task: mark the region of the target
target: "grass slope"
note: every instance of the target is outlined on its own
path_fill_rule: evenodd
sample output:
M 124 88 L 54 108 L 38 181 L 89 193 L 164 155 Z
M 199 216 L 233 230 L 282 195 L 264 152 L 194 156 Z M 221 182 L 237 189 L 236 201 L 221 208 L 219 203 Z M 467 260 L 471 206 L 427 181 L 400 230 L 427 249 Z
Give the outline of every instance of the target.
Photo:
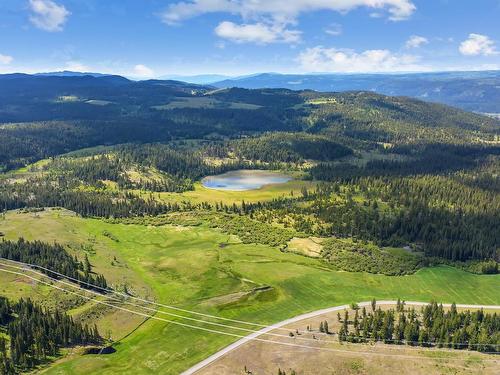
M 113 283 L 127 283 L 135 293 L 154 295 L 157 301 L 228 317 L 263 323 L 271 323 L 312 310 L 361 300 L 399 298 L 413 300 L 484 304 L 500 304 L 499 286 L 500 276 L 479 276 L 448 267 L 426 268 L 412 275 L 402 277 L 331 271 L 318 260 L 281 252 L 274 248 L 262 245 L 239 243 L 235 238 L 204 226 L 192 227 L 163 226 L 157 227 L 106 223 L 95 219 L 82 219 L 62 211 L 48 211 L 34 215 L 9 212 L 0 224 L 7 238 L 25 237 L 71 244 L 72 249 L 81 249 L 76 244 L 92 244 L 94 250 L 89 252 L 89 257 L 97 272 L 103 273 Z M 88 373 L 111 374 L 151 374 L 155 373 L 176 374 L 230 343 L 234 338 L 200 332 L 159 321 L 149 320 L 115 346 L 118 351 L 111 355 L 67 356 L 45 372 L 52 374 L 83 374 Z M 235 293 L 248 292 L 259 286 L 272 286 L 266 292 L 241 294 L 242 298 L 235 298 Z M 17 288 L 17 283 L 13 283 L 1 288 Z M 118 262 L 112 260 L 116 255 Z

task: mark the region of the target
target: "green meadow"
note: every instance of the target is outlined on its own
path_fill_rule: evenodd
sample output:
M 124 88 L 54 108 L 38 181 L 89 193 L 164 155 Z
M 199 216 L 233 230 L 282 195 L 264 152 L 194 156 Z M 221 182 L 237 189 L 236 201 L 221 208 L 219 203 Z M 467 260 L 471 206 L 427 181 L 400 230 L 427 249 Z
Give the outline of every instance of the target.
M 299 196 L 304 188 L 308 189 L 312 189 L 316 186 L 315 182 L 300 180 L 292 180 L 285 183 L 266 185 L 258 189 L 243 191 L 226 191 L 206 188 L 200 182 L 194 183 L 194 190 L 181 193 L 172 193 L 166 192 L 156 193 L 153 195 L 166 202 L 179 202 L 188 201 L 194 203 L 210 202 L 211 203 L 222 203 L 230 205 L 234 203 L 239 204 L 243 201 L 250 203 L 263 202 L 282 197 Z M 149 193 L 143 192 L 142 194 L 147 197 Z
M 216 315 L 266 324 L 278 321 L 316 309 L 375 298 L 466 303 L 471 304 L 500 304 L 500 275 L 476 275 L 449 267 L 426 268 L 407 276 L 390 276 L 334 271 L 320 260 L 282 252 L 275 248 L 257 244 L 243 244 L 235 237 L 204 226 L 159 226 L 112 224 L 96 219 L 83 219 L 65 210 L 50 210 L 37 213 L 8 212 L 0 222 L 0 228 L 8 240 L 22 236 L 27 239 L 61 243 L 80 258 L 87 254 L 96 272 L 103 273 L 115 289 L 125 286 L 132 294 L 150 298 L 162 303 Z M 44 371 L 49 374 L 88 374 L 98 372 L 102 374 L 177 374 L 238 338 L 199 331 L 152 319 L 146 320 L 124 312 L 107 311 L 98 315 L 100 333 L 108 332 L 116 341 L 116 353 L 108 355 L 66 355 Z M 50 291 L 14 277 L 2 275 L 0 289 L 4 295 L 17 297 L 37 294 L 41 298 Z M 77 317 L 100 308 L 90 302 L 69 310 Z M 244 332 L 206 325 L 206 327 L 244 335 Z M 167 316 L 157 313 L 158 318 L 171 319 Z M 260 291 L 255 289 L 264 286 L 271 287 Z

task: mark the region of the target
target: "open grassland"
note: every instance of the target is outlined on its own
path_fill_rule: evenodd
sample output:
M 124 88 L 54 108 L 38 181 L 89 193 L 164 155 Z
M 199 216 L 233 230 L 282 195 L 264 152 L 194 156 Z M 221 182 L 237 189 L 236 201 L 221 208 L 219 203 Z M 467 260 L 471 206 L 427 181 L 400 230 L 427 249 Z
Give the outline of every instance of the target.
M 20 236 L 52 242 L 56 241 L 70 246 L 70 250 L 80 257 L 87 254 L 96 271 L 103 274 L 115 288 L 124 285 L 135 295 L 148 296 L 163 303 L 223 316 L 267 324 L 320 308 L 371 299 L 396 299 L 483 304 L 500 304 L 499 286 L 500 276 L 479 276 L 449 267 L 425 268 L 412 275 L 401 277 L 333 271 L 319 260 L 282 252 L 269 246 L 241 243 L 234 237 L 202 225 L 196 227 L 111 224 L 95 219 L 83 219 L 63 210 L 52 210 L 35 214 L 10 212 L 0 222 L 1 230 L 9 240 Z M 51 374 L 88 374 L 159 373 L 176 374 L 225 346 L 236 338 L 202 332 L 160 321 L 149 320 L 116 345 L 117 352 L 110 355 L 67 356 L 46 371 Z M 29 293 L 32 286 L 17 282 L 10 282 L 0 287 L 6 295 Z M 118 319 L 125 322 L 128 317 L 110 312 L 100 320 L 100 330 L 112 329 Z M 232 333 L 245 334 L 244 332 L 220 328 Z M 256 287 L 271 287 L 259 292 Z M 137 326 L 142 319 L 135 318 Z M 157 314 L 161 318 L 169 317 Z

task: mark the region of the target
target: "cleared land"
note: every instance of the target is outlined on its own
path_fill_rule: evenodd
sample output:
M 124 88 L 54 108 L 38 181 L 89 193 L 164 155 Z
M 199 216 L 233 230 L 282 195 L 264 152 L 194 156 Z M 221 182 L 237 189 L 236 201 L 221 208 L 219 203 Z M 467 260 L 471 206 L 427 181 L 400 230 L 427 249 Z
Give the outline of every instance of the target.
M 279 339 L 275 341 L 312 346 L 312 348 L 294 347 L 264 342 L 239 340 L 240 346 L 234 347 L 229 351 L 223 350 L 210 358 L 182 374 L 210 375 L 215 374 L 225 375 L 241 373 L 245 375 L 244 368 L 256 375 L 276 373 L 278 369 L 289 371 L 294 370 L 298 374 L 354 374 L 358 373 L 385 374 L 391 371 L 416 374 L 441 374 L 445 373 L 466 374 L 495 374 L 500 362 L 498 357 L 472 351 L 463 351 L 395 345 L 387 345 L 379 342 L 362 344 L 339 343 L 335 334 L 326 335 L 318 331 L 319 324 L 327 320 L 330 332 L 338 332 L 342 324 L 337 317 L 338 311 L 343 317 L 344 311 L 348 311 L 350 316 L 354 316 L 354 310 L 346 306 L 338 306 L 330 309 L 322 310 L 294 318 L 290 321 L 276 324 L 273 330 L 263 329 L 262 332 L 279 333 L 283 334 L 283 327 L 296 335 L 296 339 Z M 396 307 L 394 302 L 378 301 L 377 305 L 384 310 Z M 408 304 L 407 308 L 413 307 L 417 309 L 421 304 L 417 302 Z M 370 302 L 365 302 L 358 305 L 370 309 Z M 272 338 L 264 334 L 260 338 Z M 498 309 L 489 309 L 494 313 Z M 467 309 L 458 307 L 460 311 Z
M 323 248 L 322 243 L 324 240 L 323 238 L 315 237 L 309 237 L 307 238 L 292 238 L 288 243 L 287 250 L 293 252 L 301 254 L 312 257 L 319 257 Z
M 204 226 L 190 227 L 111 224 L 95 219 L 82 219 L 63 209 L 36 213 L 8 212 L 1 222 L 2 231 L 10 240 L 22 236 L 26 238 L 66 244 L 80 257 L 87 253 L 97 272 L 103 273 L 113 285 L 127 284 L 130 291 L 137 295 L 153 297 L 159 302 L 226 317 L 268 324 L 316 309 L 363 300 L 399 298 L 413 300 L 484 304 L 500 304 L 498 289 L 500 276 L 479 276 L 448 267 L 428 268 L 406 277 L 392 277 L 362 273 L 334 272 L 318 260 L 283 252 L 271 247 L 257 244 L 242 244 L 235 238 Z M 177 374 L 237 339 L 175 326 L 165 322 L 150 320 L 116 345 L 117 352 L 111 355 L 68 355 L 46 371 L 52 374 L 83 374 L 97 372 L 105 374 L 132 373 L 158 373 Z M 23 280 L 1 284 L 6 294 L 21 296 L 39 287 L 28 284 Z M 105 323 L 115 319 L 112 314 L 101 322 L 101 330 L 106 331 Z M 257 287 L 271 287 L 261 292 L 253 292 Z M 103 233 L 112 233 L 114 240 Z
M 219 108 L 234 109 L 253 110 L 261 108 L 261 106 L 249 103 L 235 102 L 229 102 L 221 101 L 217 99 L 212 97 L 205 97 L 187 97 L 177 98 L 171 102 L 167 104 L 158 106 L 153 106 L 154 109 L 161 110 L 167 110 L 185 108 L 197 108 L 210 109 Z

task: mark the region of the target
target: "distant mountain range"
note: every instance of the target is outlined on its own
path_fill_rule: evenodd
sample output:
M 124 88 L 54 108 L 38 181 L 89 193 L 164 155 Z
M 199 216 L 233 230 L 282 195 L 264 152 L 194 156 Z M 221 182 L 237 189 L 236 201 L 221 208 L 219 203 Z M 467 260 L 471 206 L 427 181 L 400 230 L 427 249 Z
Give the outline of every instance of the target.
M 225 80 L 229 80 L 237 78 L 232 76 L 213 74 L 204 74 L 202 75 L 167 75 L 159 77 L 159 79 L 172 80 L 182 81 L 194 84 L 209 84 Z
M 43 72 L 34 74 L 36 76 L 48 76 L 69 77 L 90 76 L 96 77 L 109 76 L 109 74 L 98 73 L 92 72 L 80 72 L 68 71 L 64 70 L 66 71 L 47 72 Z
M 444 103 L 471 111 L 486 113 L 500 113 L 500 71 L 479 71 L 475 72 L 449 72 L 427 73 L 381 74 L 288 74 L 267 73 L 234 79 L 228 79 L 210 84 L 219 88 L 228 87 L 253 88 L 284 88 L 296 90 L 311 90 L 327 92 L 354 91 L 370 91 L 393 96 L 408 96 L 428 101 Z
M 233 87 L 253 89 L 262 88 L 284 88 L 294 90 L 313 90 L 323 92 L 362 91 L 371 91 L 382 94 L 394 96 L 406 96 L 428 101 L 447 104 L 470 111 L 487 114 L 494 117 L 500 115 L 500 71 L 477 71 L 473 72 L 404 73 L 400 74 L 290 74 L 266 73 L 237 77 L 230 77 L 222 75 L 212 74 L 189 76 L 176 75 L 164 76 L 157 80 L 143 81 L 158 84 L 166 84 L 170 86 L 181 85 L 181 82 L 188 82 L 187 87 L 194 90 L 201 89 L 196 85 L 203 85 L 208 90 L 208 85 L 214 88 L 226 88 Z M 78 78 L 89 77 L 105 79 L 102 81 L 82 81 L 82 84 L 95 84 L 112 81 L 116 84 L 123 84 L 130 80 L 120 76 L 91 72 L 86 73 L 66 71 L 35 74 L 40 78 L 49 77 L 71 77 Z M 2 79 L 17 78 L 29 75 L 17 74 L 10 74 L 1 76 Z M 52 84 L 63 84 L 59 80 Z

